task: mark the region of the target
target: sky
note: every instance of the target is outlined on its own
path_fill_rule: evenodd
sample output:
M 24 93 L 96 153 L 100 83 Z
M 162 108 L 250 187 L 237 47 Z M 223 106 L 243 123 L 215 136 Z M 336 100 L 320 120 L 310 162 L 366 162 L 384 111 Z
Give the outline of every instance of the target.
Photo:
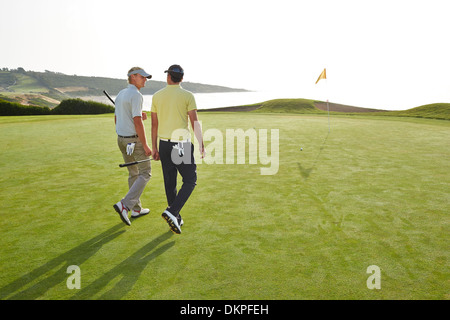
M 258 91 L 279 92 L 281 98 L 305 98 L 379 109 L 402 110 L 430 103 L 450 102 L 450 49 L 448 15 L 450 4 L 448 0 L 212 0 L 120 0 L 1 0 L 0 38 L 3 46 L 0 52 L 0 68 L 22 68 L 33 71 L 47 70 L 69 74 L 125 79 L 127 71 L 134 66 L 142 67 L 153 76 L 153 80 L 166 81 L 164 72 L 171 64 L 180 64 L 185 70 L 184 81 L 212 84 Z M 314 84 L 325 67 L 327 71 L 327 79 Z

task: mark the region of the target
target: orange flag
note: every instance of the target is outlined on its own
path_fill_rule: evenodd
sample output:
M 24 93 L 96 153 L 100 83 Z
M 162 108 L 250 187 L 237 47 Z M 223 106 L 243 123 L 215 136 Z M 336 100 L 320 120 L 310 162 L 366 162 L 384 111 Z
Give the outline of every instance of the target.
M 325 67 L 322 73 L 321 73 L 315 84 L 316 84 L 322 79 L 327 79 L 326 76 L 326 69 Z

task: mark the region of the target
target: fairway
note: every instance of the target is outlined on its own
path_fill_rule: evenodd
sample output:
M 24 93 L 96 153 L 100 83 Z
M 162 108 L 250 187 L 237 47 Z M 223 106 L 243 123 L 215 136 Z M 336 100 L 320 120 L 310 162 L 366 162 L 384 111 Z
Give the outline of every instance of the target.
M 326 115 L 263 114 L 259 113 L 203 113 L 198 114 L 204 131 L 217 129 L 224 137 L 227 129 L 260 130 L 279 129 L 279 167 L 276 175 L 260 175 L 264 163 L 250 164 L 247 156 L 245 164 L 216 164 L 199 163 L 197 186 L 182 212 L 185 224 L 181 235 L 172 234 L 161 215 L 166 205 L 160 162 L 152 162 L 152 177 L 142 197 L 143 206 L 151 209 L 150 215 L 132 221 L 130 228 L 123 224 L 112 206 L 127 192 L 127 169 L 117 167 L 123 161 L 117 147 L 113 115 L 85 116 L 52 116 L 0 117 L 0 134 L 3 138 L 3 149 L 0 155 L 1 236 L 0 241 L 0 299 L 355 299 L 433 299 L 448 300 L 450 296 L 449 272 L 450 142 L 450 121 L 366 116 L 332 116 L 330 133 Z M 81 273 L 81 289 L 68 289 L 68 266 L 79 266 Z M 377 265 L 381 273 L 381 289 L 369 289 L 367 267 Z M 147 137 L 150 137 L 150 121 L 145 121 Z M 205 141 L 207 152 L 210 141 Z

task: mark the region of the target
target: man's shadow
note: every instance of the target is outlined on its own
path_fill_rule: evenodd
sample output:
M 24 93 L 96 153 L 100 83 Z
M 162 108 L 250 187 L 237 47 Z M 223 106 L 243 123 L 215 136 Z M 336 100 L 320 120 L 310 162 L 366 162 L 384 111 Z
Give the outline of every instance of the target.
M 91 257 L 105 244 L 113 240 L 126 230 L 121 230 L 124 225 L 120 223 L 76 247 L 53 259 L 24 275 L 18 279 L 0 289 L 0 300 L 7 299 L 11 299 L 15 300 L 22 299 L 28 299 L 26 300 L 36 299 L 40 297 L 51 288 L 63 282 L 65 282 L 68 276 L 67 271 L 68 266 L 73 265 L 80 265 Z M 33 282 L 49 273 L 52 270 L 54 270 L 51 275 L 44 278 L 30 287 L 26 288 L 29 283 Z M 59 268 L 58 271 L 54 269 Z
M 95 295 L 99 293 L 109 283 L 116 278 L 120 278 L 116 285 L 100 296 L 95 298 L 96 299 L 115 300 L 123 298 L 132 288 L 149 262 L 165 252 L 175 244 L 175 241 L 167 243 L 156 249 L 155 248 L 162 243 L 170 238 L 173 234 L 170 230 L 151 241 L 128 258 L 104 274 L 99 278 L 87 286 L 78 291 L 71 299 L 73 300 L 88 299 L 93 299 Z
M 111 280 L 123 274 L 123 278 L 116 285 L 116 286 L 100 297 L 102 299 L 119 299 L 125 295 L 133 286 L 144 269 L 147 263 L 167 250 L 174 245 L 174 242 L 168 243 L 157 249 L 152 252 L 150 251 L 169 238 L 172 234 L 170 231 L 163 234 L 151 241 L 128 258 L 83 289 L 83 268 L 82 264 L 95 254 L 107 243 L 113 240 L 125 232 L 123 223 L 120 223 L 76 247 L 53 259 L 41 266 L 31 271 L 9 284 L 0 289 L 0 300 L 10 299 L 13 300 L 31 300 L 40 298 L 53 287 L 65 285 L 69 275 L 66 269 L 71 265 L 78 265 L 81 269 L 81 283 L 82 289 L 77 290 L 72 299 L 79 299 L 90 298 L 105 287 Z M 27 285 L 41 278 L 42 279 L 31 286 Z

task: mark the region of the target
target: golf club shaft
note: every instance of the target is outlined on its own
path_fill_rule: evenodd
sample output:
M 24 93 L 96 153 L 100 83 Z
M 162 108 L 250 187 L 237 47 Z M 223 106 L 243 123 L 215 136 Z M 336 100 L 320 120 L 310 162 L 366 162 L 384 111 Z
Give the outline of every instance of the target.
M 114 106 L 115 104 L 115 102 L 111 97 L 106 90 L 103 90 L 103 92 L 106 96 L 113 104 Z
M 125 167 L 138 164 L 144 162 L 152 160 L 149 158 L 150 159 L 141 160 L 127 163 L 121 164 L 119 164 L 119 167 Z

